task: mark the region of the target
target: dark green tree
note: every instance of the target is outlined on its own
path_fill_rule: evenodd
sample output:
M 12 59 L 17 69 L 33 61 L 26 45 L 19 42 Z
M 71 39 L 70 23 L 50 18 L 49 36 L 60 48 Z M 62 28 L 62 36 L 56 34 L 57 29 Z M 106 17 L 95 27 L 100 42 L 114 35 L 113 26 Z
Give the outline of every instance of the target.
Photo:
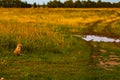
M 37 8 L 37 5 L 35 1 L 33 4 L 34 9 L 35 8 Z
M 0 7 L 10 8 L 17 7 L 15 8 L 19 7 L 18 8 L 25 6 L 23 7 L 29 7 L 27 6 L 31 7 L 31 4 L 25 4 L 27 3 L 20 1 L 22 0 L 0 0 Z
M 82 6 L 81 2 L 82 1 L 79 0 L 75 1 L 74 6 L 76 8 L 81 8 Z
M 87 0 L 86 5 L 87 8 L 95 8 L 96 7 L 96 3 L 94 1 L 88 0 Z
M 100 8 L 104 5 L 102 5 L 102 1 L 100 0 L 98 0 L 96 4 L 96 7 Z
M 120 8 L 120 2 L 116 3 L 113 3 L 112 7 L 116 8 Z
M 27 1 L 23 2 L 21 2 L 21 8 L 31 8 L 32 6 L 32 5 L 27 3 Z
M 1 7 L 2 3 L 0 0 L 0 5 Z
M 81 4 L 82 4 L 82 8 L 87 8 L 87 1 L 82 1 Z
M 63 7 L 63 5 L 60 1 L 54 0 L 52 1 L 51 1 L 47 3 L 47 7 L 54 8 L 58 8 Z
M 74 3 L 73 0 L 66 0 L 64 3 L 64 7 L 67 8 L 73 8 L 74 7 Z

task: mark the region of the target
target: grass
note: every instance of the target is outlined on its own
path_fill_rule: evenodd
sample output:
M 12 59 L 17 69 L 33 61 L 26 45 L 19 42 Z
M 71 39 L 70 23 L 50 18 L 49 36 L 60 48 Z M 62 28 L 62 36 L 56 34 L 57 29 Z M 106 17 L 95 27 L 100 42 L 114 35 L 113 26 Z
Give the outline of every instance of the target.
M 98 63 L 98 59 L 96 59 L 91 62 L 90 57 L 91 53 L 95 51 L 93 51 L 93 46 L 96 45 L 95 52 L 97 52 L 101 55 L 106 57 L 111 53 L 109 52 L 113 52 L 117 55 L 120 56 L 119 43 L 108 43 L 102 42 L 98 43 L 92 42 L 88 43 L 83 40 L 80 38 L 71 37 L 75 34 L 83 35 L 87 34 L 91 34 L 110 37 L 119 38 L 120 36 L 119 24 L 120 22 L 120 13 L 119 9 L 47 9 L 49 8 L 41 9 L 7 9 L 1 8 L 0 11 L 1 16 L 0 19 L 0 77 L 3 77 L 8 80 L 120 80 L 119 75 L 120 71 L 119 70 L 119 66 L 116 66 L 114 70 L 110 71 L 105 70 L 96 65 Z M 22 50 L 22 54 L 24 54 L 24 56 L 16 56 L 12 53 L 15 48 L 17 43 L 19 43 L 19 42 L 23 44 Z M 105 54 L 103 53 L 98 52 L 101 48 L 107 51 Z

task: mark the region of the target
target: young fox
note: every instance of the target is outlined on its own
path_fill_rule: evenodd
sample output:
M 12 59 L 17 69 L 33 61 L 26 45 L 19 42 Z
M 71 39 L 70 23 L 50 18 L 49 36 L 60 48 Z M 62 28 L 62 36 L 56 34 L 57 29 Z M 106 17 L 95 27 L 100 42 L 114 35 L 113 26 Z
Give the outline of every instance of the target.
M 22 45 L 20 42 L 18 45 L 17 43 L 17 46 L 15 50 L 14 49 L 14 54 L 18 56 L 22 55 L 20 54 Z

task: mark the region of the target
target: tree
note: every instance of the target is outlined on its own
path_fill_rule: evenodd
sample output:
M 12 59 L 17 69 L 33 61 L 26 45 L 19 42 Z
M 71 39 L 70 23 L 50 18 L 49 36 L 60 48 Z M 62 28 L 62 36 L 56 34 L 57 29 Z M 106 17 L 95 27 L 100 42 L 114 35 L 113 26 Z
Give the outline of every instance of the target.
M 37 8 L 37 5 L 35 1 L 33 4 L 34 9 L 35 8 Z
M 1 7 L 10 8 L 17 7 L 15 8 L 26 7 L 31 7 L 31 4 L 27 4 L 27 2 L 23 2 L 20 0 L 0 0 L 0 5 Z
M 102 1 L 100 0 L 98 0 L 96 4 L 97 6 L 95 7 L 102 7 L 103 5 L 102 6 Z
M 83 8 L 86 8 L 87 6 L 87 1 L 82 1 L 81 3 Z
M 23 2 L 21 2 L 21 8 L 31 8 L 32 6 L 32 5 L 27 3 L 27 1 Z
M 2 7 L 2 1 L 0 0 L 0 7 Z
M 73 8 L 74 6 L 73 0 L 68 0 L 64 2 L 64 7 L 67 8 Z
M 44 9 L 46 6 L 46 4 L 44 2 L 42 6 Z
M 59 1 L 61 0 L 53 0 L 47 3 L 47 5 L 44 4 L 42 5 L 37 4 L 39 5 L 35 4 L 37 3 L 32 4 L 28 4 L 27 1 L 23 2 L 20 0 L 0 0 L 0 7 L 9 8 L 14 8 L 12 7 L 19 8 L 31 8 L 33 6 L 35 8 L 40 7 L 40 6 L 45 8 L 46 6 L 50 8 L 63 8 L 61 7 L 68 8 L 75 8 L 73 7 L 78 8 L 110 8 L 111 7 L 120 8 L 120 2 L 117 3 L 103 2 L 100 0 L 99 0 L 96 2 L 89 0 L 85 0 L 79 1 L 81 0 L 76 0 L 74 3 L 73 0 L 67 0 L 63 3 Z
M 55 6 L 53 2 L 51 1 L 47 3 L 47 7 L 51 8 L 55 8 Z
M 74 4 L 75 8 L 79 8 L 83 6 L 82 5 L 80 1 L 81 0 L 77 0 L 77 2 L 76 0 Z
M 112 4 L 109 2 L 103 2 L 102 5 L 102 7 L 108 8 L 112 7 Z
M 94 1 L 88 0 L 87 0 L 86 5 L 87 8 L 95 8 L 96 7 L 96 3 Z
M 48 8 L 49 7 L 52 8 L 59 8 L 63 7 L 63 5 L 60 1 L 54 0 L 47 3 Z
M 59 1 L 61 0 L 57 1 L 57 7 L 62 8 L 63 7 L 63 3 L 61 2 Z
M 19 0 L 12 0 L 12 4 L 13 6 L 11 7 L 21 7 L 21 1 Z

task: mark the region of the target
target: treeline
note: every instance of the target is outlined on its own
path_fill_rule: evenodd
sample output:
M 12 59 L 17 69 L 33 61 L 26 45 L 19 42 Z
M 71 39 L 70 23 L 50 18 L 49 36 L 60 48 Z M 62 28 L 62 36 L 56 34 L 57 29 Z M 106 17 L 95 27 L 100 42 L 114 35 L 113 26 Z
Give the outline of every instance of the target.
M 109 2 L 103 2 L 100 0 L 97 1 L 97 2 L 89 0 L 85 1 L 87 0 L 76 0 L 75 2 L 72 0 L 67 0 L 64 2 L 59 1 L 61 0 L 52 0 L 51 2 L 51 0 L 46 4 L 44 3 L 40 5 L 41 4 L 35 4 L 37 3 L 32 4 L 28 4 L 27 1 L 23 2 L 20 0 L 0 0 L 0 7 L 9 8 L 15 8 L 13 7 L 18 8 L 32 8 L 30 7 L 38 8 L 42 7 L 47 8 L 45 7 L 50 8 L 120 8 L 120 2 L 113 3 Z
M 57 0 L 55 0 L 48 2 L 46 5 L 46 7 L 53 8 L 120 8 L 120 2 L 116 3 L 104 2 L 103 2 L 100 0 L 99 0 L 96 2 L 89 0 L 85 1 L 83 0 L 79 1 L 81 0 L 76 0 L 75 2 L 72 0 L 66 0 L 63 4 L 61 1 Z M 45 5 L 44 4 L 44 6 L 45 6 Z
M 0 0 L 0 7 L 9 8 L 15 8 L 13 7 L 18 8 L 31 8 L 32 6 L 33 5 L 26 3 L 28 2 L 23 2 L 20 0 Z

